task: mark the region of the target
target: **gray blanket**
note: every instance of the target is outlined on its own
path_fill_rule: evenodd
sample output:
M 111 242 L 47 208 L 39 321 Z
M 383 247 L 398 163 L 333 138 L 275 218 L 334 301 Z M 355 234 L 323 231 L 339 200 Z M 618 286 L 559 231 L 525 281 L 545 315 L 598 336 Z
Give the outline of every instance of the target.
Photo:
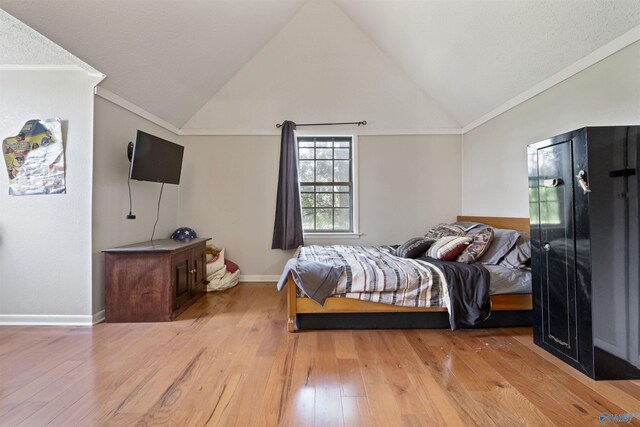
M 296 285 L 300 289 L 310 298 L 321 305 L 323 305 L 327 297 L 331 295 L 335 289 L 343 272 L 343 268 L 319 262 L 293 258 L 286 263 L 284 270 L 276 287 L 280 292 L 286 284 L 288 274 L 291 273 Z
M 468 326 L 473 326 L 489 317 L 491 312 L 490 293 L 490 274 L 481 264 L 467 264 L 455 262 L 442 261 L 427 257 L 418 258 L 437 267 L 444 274 L 449 296 L 449 318 L 452 329 Z
M 366 301 L 410 307 L 448 307 L 448 298 L 445 285 L 441 282 L 439 273 L 427 263 L 412 259 L 395 256 L 395 250 L 389 246 L 367 247 L 338 245 L 322 246 L 313 245 L 302 247 L 297 255 L 298 259 L 317 262 L 344 269 L 332 296 L 358 299 Z

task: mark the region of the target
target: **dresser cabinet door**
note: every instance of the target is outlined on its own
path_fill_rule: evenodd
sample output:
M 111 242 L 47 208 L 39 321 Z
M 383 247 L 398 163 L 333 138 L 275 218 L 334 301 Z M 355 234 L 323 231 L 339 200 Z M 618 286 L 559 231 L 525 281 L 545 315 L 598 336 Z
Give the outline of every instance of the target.
M 193 279 L 192 292 L 197 293 L 204 292 L 206 276 L 206 254 L 205 250 L 206 246 L 204 244 L 197 247 L 192 250 L 192 263 Z
M 532 187 L 532 203 L 532 229 L 538 240 L 535 247 L 537 261 L 533 279 L 538 282 L 535 288 L 539 293 L 535 299 L 537 307 L 534 307 L 537 327 L 542 331 L 539 337 L 545 344 L 573 359 L 578 360 L 576 309 L 576 262 L 574 216 L 574 178 L 577 172 L 573 170 L 572 139 L 538 149 L 533 158 L 533 171 L 538 180 Z
M 185 302 L 189 300 L 190 296 L 190 292 L 191 270 L 190 266 L 191 262 L 191 250 L 180 252 L 174 255 L 174 275 L 175 279 L 174 284 L 174 296 L 175 300 L 174 305 L 174 309 L 178 308 Z

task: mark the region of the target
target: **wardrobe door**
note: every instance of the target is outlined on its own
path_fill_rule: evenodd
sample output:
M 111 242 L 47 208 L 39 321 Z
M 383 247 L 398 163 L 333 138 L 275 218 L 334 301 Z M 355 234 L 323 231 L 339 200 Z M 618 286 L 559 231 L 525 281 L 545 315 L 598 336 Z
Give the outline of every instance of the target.
M 629 175 L 629 237 L 628 260 L 629 267 L 628 296 L 628 308 L 629 312 L 628 327 L 630 340 L 629 344 L 630 362 L 640 369 L 640 196 L 640 127 L 636 126 L 629 130 L 629 149 L 628 154 L 629 163 L 628 167 L 635 169 L 635 175 Z
M 531 194 L 536 206 L 532 206 L 532 232 L 537 241 L 535 246 L 537 263 L 533 279 L 539 282 L 534 288 L 539 294 L 534 298 L 539 306 L 535 308 L 537 312 L 536 326 L 542 333 L 537 337 L 543 343 L 574 360 L 578 359 L 577 343 L 576 300 L 576 266 L 574 208 L 574 182 L 576 173 L 573 167 L 572 140 L 567 140 L 537 148 L 532 159 L 534 166 L 531 171 L 537 179 L 537 185 L 532 185 L 532 191 L 538 194 Z

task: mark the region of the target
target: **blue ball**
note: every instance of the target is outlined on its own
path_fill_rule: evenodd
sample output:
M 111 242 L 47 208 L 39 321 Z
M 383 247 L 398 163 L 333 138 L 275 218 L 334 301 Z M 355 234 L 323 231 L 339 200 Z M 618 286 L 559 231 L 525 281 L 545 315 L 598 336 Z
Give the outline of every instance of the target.
M 197 237 L 197 233 L 192 229 L 188 227 L 181 227 L 177 229 L 176 229 L 171 236 L 171 239 L 181 241 L 188 241 L 193 239 Z

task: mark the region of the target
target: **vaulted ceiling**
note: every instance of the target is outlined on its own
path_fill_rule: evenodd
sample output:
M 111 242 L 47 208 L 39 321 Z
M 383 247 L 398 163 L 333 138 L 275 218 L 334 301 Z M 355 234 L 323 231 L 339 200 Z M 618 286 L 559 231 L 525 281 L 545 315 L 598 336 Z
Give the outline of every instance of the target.
M 259 69 L 266 69 L 276 81 L 280 72 L 268 62 L 295 63 L 306 49 L 300 43 L 315 43 L 308 47 L 326 55 L 339 50 L 339 41 L 368 50 L 367 66 L 389 76 L 399 91 L 419 92 L 414 104 L 420 106 L 419 114 L 437 116 L 448 127 L 463 127 L 640 25 L 640 0 L 309 0 L 116 0 L 94 1 L 66 0 L 0 0 L 0 7 L 107 76 L 100 85 L 179 128 L 207 109 L 226 102 L 250 83 Z M 339 76 L 321 72 L 312 83 L 329 91 Z M 305 34 L 310 31 L 332 33 L 334 24 L 342 39 Z M 353 74 L 345 73 L 345 80 L 353 83 L 356 73 L 364 72 L 356 62 Z M 331 78 L 331 85 L 323 85 L 322 77 Z M 297 74 L 307 72 L 304 67 L 293 68 Z M 344 60 L 346 53 L 340 55 L 325 58 Z M 307 25 L 314 16 L 318 18 L 315 26 Z M 337 84 L 336 95 L 345 90 Z M 362 92 L 372 89 L 364 84 Z M 280 56 L 267 60 L 269 54 Z M 354 52 L 354 63 L 360 57 Z

